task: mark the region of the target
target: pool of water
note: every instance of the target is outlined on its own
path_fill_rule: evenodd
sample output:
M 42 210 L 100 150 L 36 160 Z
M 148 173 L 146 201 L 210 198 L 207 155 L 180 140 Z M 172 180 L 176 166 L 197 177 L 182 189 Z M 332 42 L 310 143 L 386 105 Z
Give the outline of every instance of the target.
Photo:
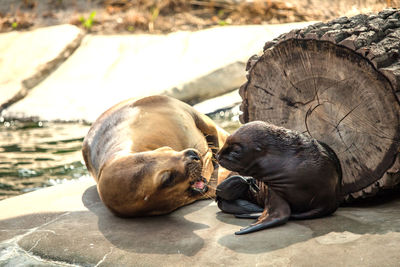
M 30 122 L 10 121 L 4 121 L 0 119 L 0 200 L 6 198 L 60 183 L 66 183 L 72 180 L 77 179 L 88 174 L 81 155 L 81 145 L 84 137 L 89 129 L 90 125 L 79 123 Z M 234 131 L 239 125 L 237 116 L 238 112 L 238 107 L 232 109 L 213 113 L 209 116 L 219 125 L 230 132 Z
M 1 123 L 0 130 L 0 199 L 5 198 L 34 190 L 62 182 L 66 180 L 75 179 L 87 174 L 81 155 L 81 145 L 83 138 L 89 129 L 88 125 L 76 123 L 56 123 L 6 121 Z

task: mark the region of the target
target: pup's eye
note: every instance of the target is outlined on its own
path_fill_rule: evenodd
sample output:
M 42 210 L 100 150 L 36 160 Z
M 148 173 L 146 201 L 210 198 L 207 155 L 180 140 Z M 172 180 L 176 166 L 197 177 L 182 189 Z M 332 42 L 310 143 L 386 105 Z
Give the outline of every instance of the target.
M 176 176 L 175 173 L 169 171 L 165 171 L 161 176 L 161 186 L 162 188 L 172 186 L 174 184 L 175 176 Z
M 232 145 L 229 155 L 230 154 L 232 156 L 239 156 L 242 150 L 241 146 L 236 144 Z

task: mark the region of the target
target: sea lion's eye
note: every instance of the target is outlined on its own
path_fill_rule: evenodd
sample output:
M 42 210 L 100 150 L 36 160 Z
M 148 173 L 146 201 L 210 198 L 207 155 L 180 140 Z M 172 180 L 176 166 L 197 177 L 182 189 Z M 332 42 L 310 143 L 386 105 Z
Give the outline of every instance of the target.
M 231 155 L 229 156 L 237 157 L 239 156 L 242 150 L 242 147 L 241 146 L 237 144 L 233 144 L 232 146 L 229 154 Z
M 174 184 L 175 176 L 175 174 L 173 172 L 167 171 L 161 175 L 161 188 L 168 187 Z

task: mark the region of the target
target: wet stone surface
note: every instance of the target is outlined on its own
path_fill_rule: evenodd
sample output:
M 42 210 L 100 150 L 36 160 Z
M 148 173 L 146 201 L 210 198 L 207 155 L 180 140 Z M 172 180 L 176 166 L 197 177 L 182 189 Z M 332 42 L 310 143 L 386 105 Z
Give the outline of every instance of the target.
M 235 218 L 234 216 L 220 212 L 215 202 L 211 200 L 200 201 L 177 210 L 169 215 L 126 219 L 116 217 L 107 210 L 99 198 L 94 182 L 89 178 L 73 184 L 60 185 L 1 201 L 0 208 L 3 212 L 0 217 L 0 266 L 26 265 L 43 266 L 174 266 L 219 266 L 223 265 L 270 266 L 356 266 L 396 266 L 400 259 L 397 248 L 400 244 L 400 199 L 397 195 L 374 204 L 342 207 L 331 216 L 313 220 L 291 221 L 282 226 L 237 237 L 234 232 L 252 222 L 252 220 Z M 25 206 L 29 201 L 30 207 Z

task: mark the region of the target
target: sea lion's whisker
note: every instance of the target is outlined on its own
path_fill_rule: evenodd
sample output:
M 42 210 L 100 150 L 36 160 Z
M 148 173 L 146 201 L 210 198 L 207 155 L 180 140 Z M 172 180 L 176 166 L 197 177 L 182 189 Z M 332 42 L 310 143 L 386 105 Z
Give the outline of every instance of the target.
M 206 186 L 214 190 L 217 190 L 217 188 L 210 185 L 208 185 Z
M 201 154 L 202 159 L 203 158 L 207 155 L 206 154 L 210 152 L 210 149 L 206 150 L 203 154 Z
M 203 195 L 210 199 L 216 200 L 216 197 L 215 197 L 211 195 L 206 192 L 201 192 Z

